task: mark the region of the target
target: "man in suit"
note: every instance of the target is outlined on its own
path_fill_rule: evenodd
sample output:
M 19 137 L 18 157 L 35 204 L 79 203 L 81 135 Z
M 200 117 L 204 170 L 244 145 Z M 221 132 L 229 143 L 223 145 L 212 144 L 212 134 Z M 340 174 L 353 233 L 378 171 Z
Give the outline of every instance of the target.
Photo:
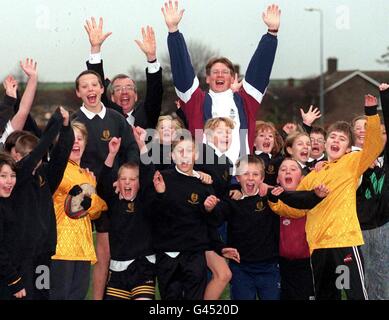
M 147 86 L 145 99 L 143 103 L 139 103 L 137 89 L 135 81 L 125 74 L 116 75 L 110 82 L 107 78 L 104 82 L 105 91 L 102 97 L 102 101 L 108 108 L 112 108 L 124 115 L 131 126 L 139 126 L 145 129 L 151 128 L 155 128 L 161 109 L 163 91 L 162 80 L 162 69 L 156 57 L 156 46 L 155 35 L 152 27 L 148 26 L 142 29 L 142 33 L 143 41 L 135 40 L 137 44 L 146 56 L 148 65 L 146 71 Z M 105 79 L 101 54 L 101 47 L 105 40 L 113 33 L 103 33 L 103 20 L 101 17 L 98 25 L 93 17 L 90 21 L 86 21 L 85 29 L 88 34 L 91 47 L 91 52 L 89 60 L 87 63 L 88 70 L 93 70 L 100 74 L 103 80 Z

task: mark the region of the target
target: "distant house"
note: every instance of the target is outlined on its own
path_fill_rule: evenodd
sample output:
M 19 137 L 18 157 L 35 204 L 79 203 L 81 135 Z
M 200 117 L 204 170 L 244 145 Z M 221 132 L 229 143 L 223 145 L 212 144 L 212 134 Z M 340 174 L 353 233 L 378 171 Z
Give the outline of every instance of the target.
M 336 58 L 329 58 L 327 61 L 327 71 L 324 76 L 325 90 L 325 101 L 324 105 L 325 118 L 324 120 L 327 125 L 339 120 L 351 121 L 357 115 L 363 114 L 364 99 L 364 95 L 368 93 L 379 97 L 379 92 L 378 87 L 380 83 L 389 81 L 389 71 L 364 71 L 358 70 L 340 71 L 336 68 L 338 62 Z M 319 97 L 319 77 L 307 82 L 303 85 L 307 94 L 313 101 L 317 101 L 316 105 L 318 105 Z

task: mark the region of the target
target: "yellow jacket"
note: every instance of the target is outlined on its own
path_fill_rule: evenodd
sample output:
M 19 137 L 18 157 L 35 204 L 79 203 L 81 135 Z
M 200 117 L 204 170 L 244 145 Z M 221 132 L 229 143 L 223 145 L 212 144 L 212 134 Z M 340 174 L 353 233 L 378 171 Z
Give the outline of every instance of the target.
M 272 210 L 280 215 L 296 218 L 307 215 L 306 229 L 307 239 L 311 254 L 314 249 L 358 246 L 364 243 L 357 215 L 356 206 L 356 193 L 359 178 L 363 173 L 374 161 L 379 155 L 382 150 L 383 143 L 380 128 L 380 120 L 378 115 L 368 116 L 366 135 L 363 151 L 348 153 L 336 161 L 327 163 L 319 172 L 313 171 L 305 177 L 299 185 L 297 190 L 311 190 L 321 184 L 325 184 L 329 190 L 328 196 L 311 210 L 299 210 L 288 207 L 280 201 L 277 203 L 269 203 Z
M 92 194 L 92 202 L 91 206 L 88 210 L 89 215 L 79 219 L 72 219 L 67 216 L 64 209 L 65 200 L 69 192 L 75 185 L 79 185 L 87 182 L 96 188 L 96 181 L 94 177 L 84 169 L 74 162 L 69 160 L 62 180 L 53 197 L 57 226 L 57 240 L 56 253 L 51 259 L 60 260 L 91 261 L 93 265 L 97 260 L 93 242 L 91 223 L 91 219 L 96 219 L 100 216 L 101 212 L 107 210 L 107 204 L 96 194 Z

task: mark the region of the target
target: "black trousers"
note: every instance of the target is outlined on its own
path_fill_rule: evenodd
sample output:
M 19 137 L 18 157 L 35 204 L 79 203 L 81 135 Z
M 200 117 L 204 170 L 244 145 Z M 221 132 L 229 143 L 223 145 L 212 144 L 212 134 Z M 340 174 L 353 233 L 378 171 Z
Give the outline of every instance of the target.
M 310 261 L 311 258 L 290 260 L 285 258 L 280 257 L 279 262 L 281 281 L 281 300 L 310 300 L 314 299 L 313 279 Z
M 164 253 L 158 254 L 157 253 L 156 266 L 160 295 L 162 300 L 203 300 L 205 290 L 207 282 L 207 267 L 206 263 L 205 252 L 188 253 L 182 252 L 175 258 L 173 258 Z
M 90 261 L 78 261 L 56 260 L 52 260 L 52 263 L 50 275 L 50 300 L 85 300 L 88 291 L 91 265 Z
M 367 300 L 368 298 L 364 282 L 363 261 L 359 247 L 344 247 L 342 248 L 335 248 L 315 249 L 312 254 L 311 259 L 314 280 L 315 296 L 317 300 L 340 300 L 342 290 L 344 290 L 348 300 Z

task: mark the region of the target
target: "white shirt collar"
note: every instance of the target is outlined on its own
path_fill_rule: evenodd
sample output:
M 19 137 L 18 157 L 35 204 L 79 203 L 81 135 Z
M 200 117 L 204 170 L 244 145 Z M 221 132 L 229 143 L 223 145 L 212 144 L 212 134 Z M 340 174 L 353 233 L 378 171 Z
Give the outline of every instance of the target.
M 106 108 L 103 103 L 101 103 L 101 107 L 102 107 L 101 111 L 99 113 L 95 113 L 90 111 L 86 108 L 84 104 L 82 106 L 80 109 L 90 121 L 91 120 L 97 115 L 103 120 L 106 114 Z
M 196 171 L 195 170 L 191 171 L 193 172 L 193 177 L 200 179 L 198 178 L 200 178 L 200 174 Z M 175 166 L 176 171 L 181 174 L 187 176 L 191 176 L 183 172 L 179 169 L 177 168 L 179 167 Z
M 255 150 L 255 154 L 258 155 L 262 154 L 263 153 L 265 152 L 259 150 Z M 270 153 L 265 153 L 269 156 L 270 160 L 272 158 L 272 154 Z
M 308 160 L 308 162 L 312 162 L 316 160 L 317 162 L 321 160 L 325 157 L 325 155 L 323 152 L 322 156 L 321 156 L 317 159 L 311 158 L 311 156 Z
M 352 152 L 355 151 L 360 151 L 363 149 L 361 148 L 356 146 L 352 146 L 351 150 Z
M 300 161 L 296 160 L 303 170 L 306 166 L 307 165 L 300 162 Z
M 132 126 L 134 126 L 135 122 L 135 118 L 132 114 L 134 110 L 132 109 L 131 111 L 127 113 L 127 117 L 126 119 L 127 123 L 131 125 Z
M 256 196 L 259 194 L 259 189 L 257 190 L 255 194 L 250 196 L 244 193 L 243 189 L 241 189 L 242 197 L 239 199 L 242 200 L 249 197 Z
M 230 89 L 227 90 L 223 92 L 215 92 L 210 89 L 209 90 L 209 95 L 212 97 L 216 97 L 221 98 L 225 97 L 229 98 L 233 97 L 233 91 Z
M 209 142 L 207 142 L 208 146 L 209 146 L 214 150 L 216 155 L 219 157 L 223 156 L 226 153 L 222 153 L 213 143 Z

